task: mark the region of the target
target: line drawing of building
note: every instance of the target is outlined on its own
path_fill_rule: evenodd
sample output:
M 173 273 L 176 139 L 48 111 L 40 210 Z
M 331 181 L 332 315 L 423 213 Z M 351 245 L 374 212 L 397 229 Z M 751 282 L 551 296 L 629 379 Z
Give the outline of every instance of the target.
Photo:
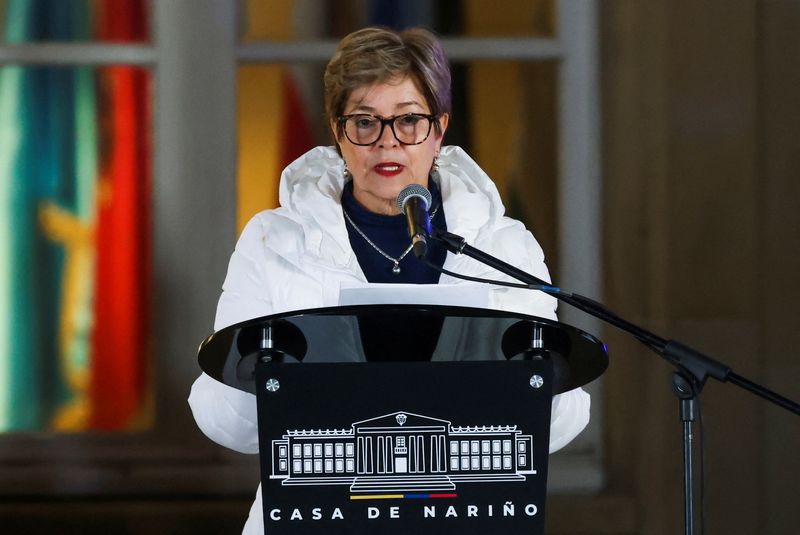
M 527 475 L 536 475 L 533 456 L 533 436 L 524 434 L 514 425 L 454 426 L 449 421 L 404 411 L 400 411 L 352 423 L 350 429 L 287 430 L 281 439 L 272 440 L 272 468 L 270 478 L 282 480 L 282 485 L 349 485 L 352 493 L 388 492 L 441 492 L 454 490 L 456 483 L 476 482 L 525 481 Z

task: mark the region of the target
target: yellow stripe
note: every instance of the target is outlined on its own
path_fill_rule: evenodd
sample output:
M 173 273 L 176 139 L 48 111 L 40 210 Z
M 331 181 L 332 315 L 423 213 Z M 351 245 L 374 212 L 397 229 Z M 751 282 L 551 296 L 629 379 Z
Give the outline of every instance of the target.
M 249 219 L 259 211 L 276 207 L 278 203 L 278 189 L 284 133 L 282 129 L 284 113 L 283 82 L 283 67 L 279 65 L 250 65 L 239 68 L 238 80 L 238 197 L 237 224 L 239 233 Z
M 526 68 L 525 63 L 518 61 L 475 61 L 470 64 L 468 79 L 468 96 L 471 138 L 473 156 L 496 185 L 501 195 L 505 196 L 506 184 L 510 176 L 526 158 L 521 141 L 525 133 L 520 106 L 530 99 L 523 94 L 532 90 L 524 86 L 523 72 Z M 554 18 L 552 2 L 548 0 L 506 0 L 503 4 L 503 9 L 497 9 L 497 3 L 484 0 L 465 0 L 464 25 L 468 36 L 506 36 L 545 37 L 551 35 Z M 510 108 L 504 109 L 502 121 L 485 110 L 496 109 L 501 102 Z
M 285 104 L 283 85 L 285 70 L 282 65 L 250 65 L 238 68 L 238 168 L 237 191 L 237 236 L 253 215 L 260 211 L 278 206 L 278 194 L 279 176 L 282 169 L 281 160 L 285 134 L 282 130 L 284 124 Z M 247 42 L 263 40 L 284 41 L 292 39 L 294 35 L 293 17 L 295 10 L 295 0 L 246 0 L 247 26 L 243 39 Z
M 246 18 L 247 26 L 243 40 L 249 42 L 262 40 L 283 41 L 291 40 L 294 36 L 294 20 L 295 4 L 294 0 L 246 0 Z

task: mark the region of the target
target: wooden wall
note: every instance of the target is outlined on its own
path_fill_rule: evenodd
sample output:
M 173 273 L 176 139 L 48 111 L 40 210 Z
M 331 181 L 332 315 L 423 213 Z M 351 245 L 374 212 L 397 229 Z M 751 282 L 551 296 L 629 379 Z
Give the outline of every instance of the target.
M 670 338 L 677 338 L 725 361 L 739 374 L 777 390 L 795 400 L 800 399 L 800 277 L 800 2 L 793 0 L 650 0 L 602 2 L 602 31 L 605 300 L 615 311 Z M 608 488 L 600 497 L 553 498 L 548 521 L 552 533 L 597 533 L 674 534 L 683 532 L 681 434 L 676 402 L 670 390 L 670 367 L 619 332 L 606 331 L 612 363 L 606 377 L 606 440 Z M 795 481 L 800 475 L 800 419 L 732 385 L 711 381 L 702 392 L 706 449 L 706 527 L 708 533 L 776 535 L 798 533 L 800 518 Z

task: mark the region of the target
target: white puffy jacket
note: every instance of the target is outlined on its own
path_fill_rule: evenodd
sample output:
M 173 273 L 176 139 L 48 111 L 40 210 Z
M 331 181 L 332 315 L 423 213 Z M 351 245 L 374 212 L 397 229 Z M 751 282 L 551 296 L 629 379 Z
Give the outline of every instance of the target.
M 260 212 L 245 227 L 232 255 L 216 313 L 215 330 L 252 318 L 289 311 L 338 305 L 340 284 L 367 283 L 351 247 L 341 207 L 344 162 L 332 147 L 316 147 L 295 161 L 282 172 L 279 192 L 280 208 Z M 549 282 L 541 247 L 520 222 L 504 216 L 504 209 L 495 184 L 460 147 L 448 146 L 441 149 L 439 160 L 439 182 L 449 231 L 464 237 L 469 244 Z M 198 426 L 209 438 L 222 445 L 243 453 L 258 453 L 258 444 L 255 396 L 232 388 L 202 373 L 192 386 L 189 403 Z M 589 394 L 579 388 L 553 397 L 549 452 L 556 451 L 572 440 L 589 423 Z M 556 300 L 545 294 L 522 289 L 491 287 L 489 302 L 491 308 L 555 319 Z M 465 256 L 448 254 L 444 266 L 446 270 L 477 277 L 502 278 L 497 272 Z M 263 534 L 260 486 L 242 534 Z M 460 280 L 442 274 L 440 284 L 460 284 Z

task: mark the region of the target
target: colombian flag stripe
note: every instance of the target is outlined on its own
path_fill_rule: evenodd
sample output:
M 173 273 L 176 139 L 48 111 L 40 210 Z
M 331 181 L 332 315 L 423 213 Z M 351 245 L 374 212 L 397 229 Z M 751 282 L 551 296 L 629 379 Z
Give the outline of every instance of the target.
M 387 494 L 365 495 L 351 495 L 350 500 L 366 500 L 389 499 L 428 499 L 451 498 L 457 498 L 457 493 L 405 493 L 403 494 Z

